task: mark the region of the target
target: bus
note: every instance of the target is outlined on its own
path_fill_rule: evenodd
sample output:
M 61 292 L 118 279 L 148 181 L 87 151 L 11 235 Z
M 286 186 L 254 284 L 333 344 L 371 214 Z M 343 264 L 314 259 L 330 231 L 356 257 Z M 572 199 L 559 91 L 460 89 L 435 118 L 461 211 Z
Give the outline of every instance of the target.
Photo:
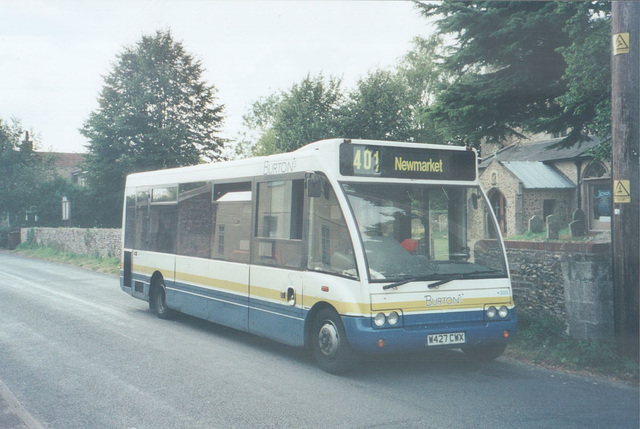
M 461 147 L 367 140 L 332 139 L 312 143 L 290 153 L 132 174 L 127 177 L 123 213 L 123 245 L 120 287 L 125 293 L 149 302 L 150 311 L 164 319 L 176 311 L 294 346 L 309 347 L 321 369 L 336 374 L 357 364 L 359 355 L 370 353 L 402 353 L 456 347 L 472 358 L 493 359 L 501 355 L 515 332 L 517 319 L 505 250 L 496 218 L 479 183 L 476 150 Z

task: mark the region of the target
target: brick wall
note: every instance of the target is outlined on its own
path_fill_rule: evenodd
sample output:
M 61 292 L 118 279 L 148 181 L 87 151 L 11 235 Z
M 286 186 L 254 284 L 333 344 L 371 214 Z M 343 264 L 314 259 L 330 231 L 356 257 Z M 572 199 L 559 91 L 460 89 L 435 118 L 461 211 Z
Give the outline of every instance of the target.
M 28 242 L 30 235 L 33 234 L 33 239 L 37 245 L 53 247 L 62 251 L 66 251 L 79 254 L 95 254 L 105 257 L 105 256 L 120 257 L 121 251 L 121 229 L 107 229 L 59 228 L 25 228 L 21 229 L 21 242 L 25 243 Z

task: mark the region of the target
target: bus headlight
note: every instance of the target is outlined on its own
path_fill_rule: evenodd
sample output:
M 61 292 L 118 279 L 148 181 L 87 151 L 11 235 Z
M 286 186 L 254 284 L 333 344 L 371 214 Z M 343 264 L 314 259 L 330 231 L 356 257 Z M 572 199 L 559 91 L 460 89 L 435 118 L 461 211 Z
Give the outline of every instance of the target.
M 491 320 L 495 318 L 497 314 L 497 310 L 494 306 L 490 306 L 490 307 L 486 309 L 486 314 L 487 318 Z
M 381 327 L 385 325 L 386 321 L 386 317 L 384 313 L 377 313 L 374 319 L 375 326 Z
M 387 320 L 389 324 L 389 325 L 394 326 L 398 324 L 399 320 L 399 316 L 397 312 L 393 311 L 388 315 Z
M 499 317 L 504 319 L 505 318 L 509 315 L 509 311 L 507 307 L 505 306 L 501 306 L 498 311 L 498 313 Z

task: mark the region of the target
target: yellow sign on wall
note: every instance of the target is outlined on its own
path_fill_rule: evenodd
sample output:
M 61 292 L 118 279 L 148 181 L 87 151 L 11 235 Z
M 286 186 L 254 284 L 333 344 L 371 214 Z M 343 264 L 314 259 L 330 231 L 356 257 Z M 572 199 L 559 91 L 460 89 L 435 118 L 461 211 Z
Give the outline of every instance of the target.
M 614 198 L 614 203 L 618 204 L 619 203 L 630 203 L 630 180 L 614 180 L 613 186 Z

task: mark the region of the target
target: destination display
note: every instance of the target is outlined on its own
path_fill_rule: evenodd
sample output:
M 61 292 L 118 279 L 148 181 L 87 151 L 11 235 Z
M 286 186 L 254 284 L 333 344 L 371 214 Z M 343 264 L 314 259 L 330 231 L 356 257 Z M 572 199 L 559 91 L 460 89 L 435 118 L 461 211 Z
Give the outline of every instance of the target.
M 442 150 L 371 145 L 345 143 L 340 146 L 340 173 L 344 176 L 356 176 L 440 180 L 463 181 L 472 181 L 476 179 L 476 157 L 473 151 Z

